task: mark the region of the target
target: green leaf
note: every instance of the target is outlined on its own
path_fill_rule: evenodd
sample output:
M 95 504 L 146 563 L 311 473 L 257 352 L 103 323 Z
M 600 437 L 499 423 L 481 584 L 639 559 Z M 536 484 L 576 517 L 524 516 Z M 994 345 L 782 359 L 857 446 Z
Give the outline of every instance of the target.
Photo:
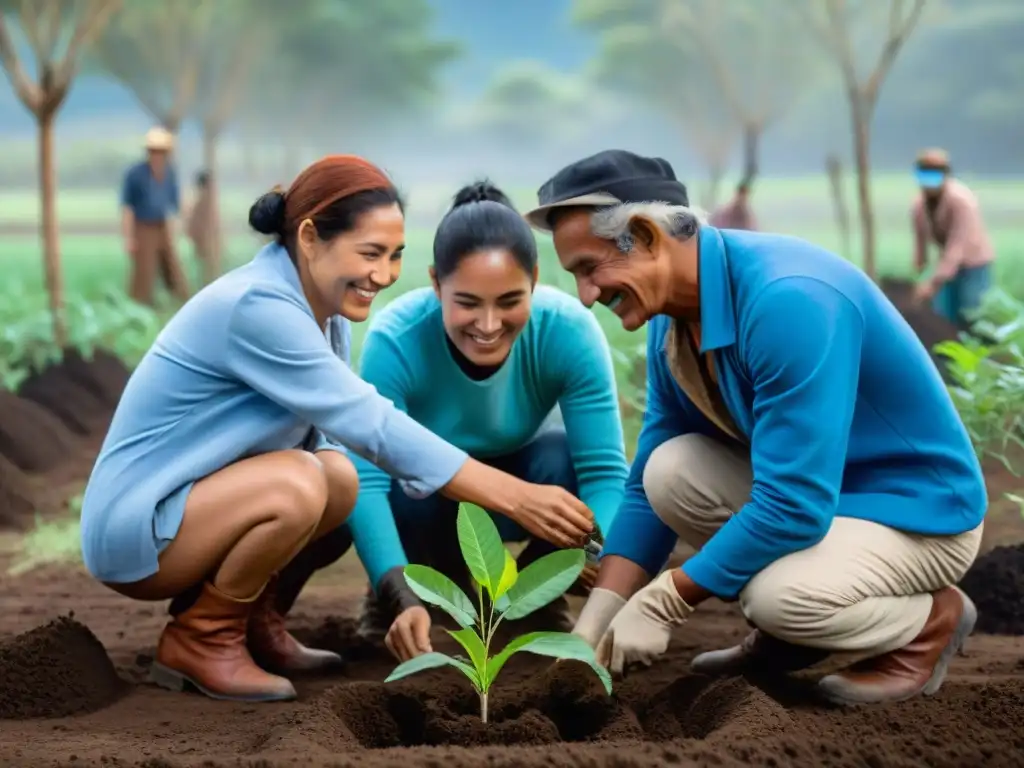
M 465 628 L 460 630 L 448 632 L 466 651 L 478 675 L 478 679 L 483 680 L 487 669 L 487 650 L 483 642 L 473 629 Z
M 496 603 L 504 596 L 515 583 L 518 577 L 518 571 L 516 561 L 506 547 L 505 552 L 505 563 L 504 570 L 500 579 L 495 593 L 492 598 Z
M 580 661 L 589 665 L 595 672 L 608 694 L 612 693 L 612 681 L 609 672 L 597 662 L 594 650 L 582 637 L 568 633 L 556 632 L 534 632 L 519 637 L 513 640 L 500 652 L 489 660 L 484 678 L 484 685 L 489 688 L 509 658 L 517 652 L 527 652 L 560 659 Z
M 563 594 L 577 580 L 585 565 L 585 552 L 581 549 L 567 549 L 553 552 L 540 558 L 520 572 L 516 581 L 508 593 L 510 605 L 503 615 L 504 619 L 519 619 L 548 604 Z
M 435 569 L 421 565 L 410 564 L 404 567 L 405 579 L 411 590 L 423 601 L 440 608 L 450 615 L 463 627 L 472 627 L 476 621 L 476 611 L 469 597 L 449 578 Z
M 392 671 L 390 675 L 385 679 L 385 683 L 394 681 L 416 673 L 445 666 L 450 666 L 460 670 L 472 683 L 475 687 L 480 688 L 480 681 L 474 669 L 464 662 L 441 653 L 433 652 L 421 655 L 402 663 Z
M 493 597 L 505 569 L 505 556 L 507 551 L 503 544 L 496 526 L 487 513 L 479 507 L 471 504 L 461 504 L 457 518 L 457 531 L 461 552 L 468 568 L 473 577 Z

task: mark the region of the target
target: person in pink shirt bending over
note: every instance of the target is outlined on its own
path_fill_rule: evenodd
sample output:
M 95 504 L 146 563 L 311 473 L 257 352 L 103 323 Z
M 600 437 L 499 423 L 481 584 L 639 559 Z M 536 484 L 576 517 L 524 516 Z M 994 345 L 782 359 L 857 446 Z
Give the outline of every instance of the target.
M 931 300 L 934 310 L 966 331 L 970 323 L 970 313 L 979 307 L 983 297 L 992 285 L 992 269 L 995 253 L 976 198 L 967 186 L 952 176 L 948 154 L 939 148 L 921 151 L 916 161 L 915 174 L 920 190 L 913 203 L 911 216 L 915 239 L 915 268 L 920 273 L 927 267 L 929 246 L 934 243 L 940 248 L 940 255 L 932 275 L 919 281 L 914 295 L 921 304 Z
M 750 183 L 745 180 L 738 185 L 734 197 L 727 203 L 716 209 L 709 218 L 709 223 L 716 228 L 758 231 L 758 224 L 750 204 Z

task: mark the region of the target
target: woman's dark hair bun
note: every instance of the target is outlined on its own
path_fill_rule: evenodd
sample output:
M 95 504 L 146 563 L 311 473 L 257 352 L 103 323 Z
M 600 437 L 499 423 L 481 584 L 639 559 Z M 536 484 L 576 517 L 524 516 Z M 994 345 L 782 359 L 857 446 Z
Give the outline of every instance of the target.
M 515 210 L 515 206 L 500 188 L 488 180 L 484 179 L 465 186 L 456 193 L 453 199 L 453 209 L 467 204 L 486 201 L 499 203 Z
M 285 195 L 281 190 L 275 189 L 260 196 L 250 208 L 248 219 L 250 225 L 256 232 L 266 235 L 273 235 L 280 236 L 284 228 L 285 220 Z

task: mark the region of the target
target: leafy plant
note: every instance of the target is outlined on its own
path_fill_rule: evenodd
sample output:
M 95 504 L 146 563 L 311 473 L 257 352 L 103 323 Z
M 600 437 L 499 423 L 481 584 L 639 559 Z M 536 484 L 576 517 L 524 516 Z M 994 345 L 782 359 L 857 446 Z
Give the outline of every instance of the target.
M 944 341 L 934 347 L 935 351 L 948 359 L 947 367 L 953 379 L 949 391 L 980 459 L 990 457 L 999 461 L 1015 474 L 1019 473 L 1011 460 L 1010 448 L 1024 449 L 1024 410 L 1020 405 L 1024 400 L 1024 305 L 999 290 L 987 297 L 972 326 L 975 336 L 964 334 L 959 341 Z
M 155 339 L 162 325 L 160 316 L 149 308 L 135 303 L 121 292 L 111 291 L 100 297 L 71 296 L 66 300 L 64 314 L 68 336 L 68 346 L 90 361 L 98 348 L 108 349 L 130 367 L 136 364 Z M 17 284 L 11 284 L 0 295 L 0 388 L 15 392 L 26 379 L 61 361 L 65 352 L 55 342 L 51 313 L 44 294 L 34 293 Z
M 585 640 L 573 634 L 561 632 L 532 632 L 513 639 L 493 657 L 491 651 L 496 629 L 503 619 L 519 619 L 543 607 L 564 593 L 578 578 L 586 563 L 583 549 L 559 550 L 540 558 L 518 573 L 515 560 L 504 546 L 494 523 L 485 511 L 473 505 L 461 505 L 457 519 L 457 534 L 463 558 L 477 585 L 477 606 L 451 579 L 434 569 L 410 563 L 403 571 L 411 589 L 421 600 L 442 609 L 462 627 L 449 633 L 467 653 L 467 657 L 453 657 L 437 652 L 426 653 L 401 664 L 384 680 L 389 682 L 429 669 L 450 666 L 460 670 L 469 680 L 479 695 L 482 722 L 488 721 L 488 693 L 501 670 L 511 656 L 519 651 L 550 657 L 584 662 L 594 670 L 610 695 L 612 687 L 611 678 L 607 670 L 597 662 L 593 650 Z

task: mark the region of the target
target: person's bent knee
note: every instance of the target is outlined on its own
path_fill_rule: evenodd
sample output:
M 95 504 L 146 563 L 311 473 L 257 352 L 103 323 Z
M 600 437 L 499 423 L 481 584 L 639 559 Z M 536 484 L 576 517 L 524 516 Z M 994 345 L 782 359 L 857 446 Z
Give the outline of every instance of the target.
M 325 467 L 317 457 L 306 451 L 295 450 L 279 452 L 277 468 L 279 477 L 273 485 L 271 507 L 277 520 L 281 525 L 302 535 L 316 528 L 322 517 L 327 503 L 329 491 Z
M 710 439 L 696 433 L 673 438 L 663 443 L 652 451 L 645 466 L 642 481 L 645 494 L 655 513 L 662 521 L 680 535 L 685 531 L 698 526 L 704 521 L 706 501 L 701 499 L 692 480 L 692 474 L 702 463 L 702 451 L 706 450 L 706 441 Z
M 813 645 L 827 629 L 828 623 L 841 607 L 832 604 L 814 589 L 814 585 L 794 579 L 788 579 L 783 575 L 763 572 L 750 581 L 739 596 L 740 607 L 748 621 L 762 631 L 777 639 L 796 644 Z
M 350 458 L 336 451 L 326 450 L 315 453 L 315 457 L 322 463 L 326 478 L 328 496 L 325 514 L 330 514 L 332 525 L 341 525 L 346 521 L 353 510 L 357 501 L 360 485 L 358 472 Z

